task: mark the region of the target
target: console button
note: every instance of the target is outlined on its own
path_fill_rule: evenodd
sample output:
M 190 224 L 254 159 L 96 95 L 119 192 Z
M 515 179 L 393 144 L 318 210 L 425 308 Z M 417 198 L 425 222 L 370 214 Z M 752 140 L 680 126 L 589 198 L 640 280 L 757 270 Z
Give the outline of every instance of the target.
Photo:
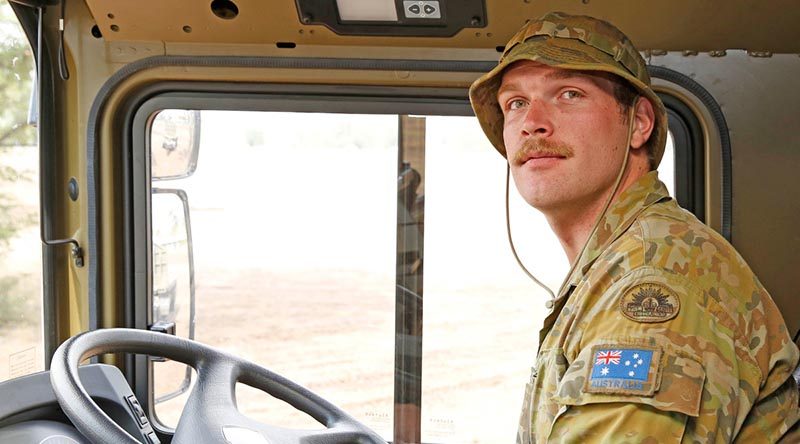
M 147 416 L 136 398 L 132 395 L 125 398 L 140 427 L 142 428 L 149 424 Z

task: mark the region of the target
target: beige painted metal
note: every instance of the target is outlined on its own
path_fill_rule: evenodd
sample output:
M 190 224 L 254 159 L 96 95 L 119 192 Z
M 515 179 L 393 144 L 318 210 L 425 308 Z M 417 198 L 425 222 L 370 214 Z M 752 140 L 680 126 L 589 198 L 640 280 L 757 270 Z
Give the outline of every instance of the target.
M 592 15 L 610 20 L 627 33 L 640 49 L 690 50 L 705 51 L 728 49 L 769 50 L 782 53 L 800 53 L 797 25 L 800 21 L 800 9 L 796 0 L 773 0 L 765 3 L 748 0 L 679 0 L 657 1 L 603 0 L 488 0 L 488 26 L 484 28 L 467 28 L 452 38 L 382 37 L 339 36 L 322 25 L 302 25 L 293 0 L 233 0 L 240 12 L 236 19 L 226 20 L 213 15 L 208 0 L 165 1 L 161 0 L 86 0 L 105 40 L 220 43 L 237 44 L 274 44 L 278 42 L 292 42 L 299 45 L 376 46 L 471 48 L 491 48 L 504 45 L 513 32 L 523 24 L 526 18 L 536 17 L 553 10 Z M 453 9 L 459 2 L 449 0 L 448 5 Z

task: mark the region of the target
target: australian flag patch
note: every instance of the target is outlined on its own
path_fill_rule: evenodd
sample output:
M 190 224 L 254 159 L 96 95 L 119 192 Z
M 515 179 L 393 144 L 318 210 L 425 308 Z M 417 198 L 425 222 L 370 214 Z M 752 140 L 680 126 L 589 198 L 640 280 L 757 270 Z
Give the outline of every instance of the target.
M 648 396 L 653 394 L 656 388 L 660 359 L 660 350 L 656 348 L 643 346 L 631 347 L 616 345 L 599 345 L 592 350 L 592 360 L 585 388 L 585 392 L 596 393 L 622 394 Z

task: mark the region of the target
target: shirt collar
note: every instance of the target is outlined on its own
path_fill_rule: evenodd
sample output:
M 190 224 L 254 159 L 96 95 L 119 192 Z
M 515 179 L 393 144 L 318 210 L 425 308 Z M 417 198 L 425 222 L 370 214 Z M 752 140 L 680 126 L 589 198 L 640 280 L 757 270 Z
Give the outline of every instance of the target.
M 641 212 L 655 203 L 671 199 L 665 184 L 658 179 L 657 171 L 651 171 L 640 178 L 620 194 L 616 200 L 611 204 L 601 220 L 596 231 L 589 240 L 585 250 L 578 260 L 578 264 L 572 274 L 567 277 L 566 285 L 562 285 L 562 293 L 579 282 L 602 252 L 607 249 L 610 244 L 624 233 L 633 223 Z

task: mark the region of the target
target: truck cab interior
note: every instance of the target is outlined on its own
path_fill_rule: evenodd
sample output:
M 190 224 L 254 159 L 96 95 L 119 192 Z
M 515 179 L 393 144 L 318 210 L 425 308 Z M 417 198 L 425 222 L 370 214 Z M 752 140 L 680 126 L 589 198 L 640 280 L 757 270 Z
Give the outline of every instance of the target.
M 545 219 L 512 191 L 507 197 L 506 162 L 487 141 L 469 105 L 468 86 L 497 63 L 507 41 L 527 21 L 554 10 L 606 19 L 628 35 L 646 60 L 653 87 L 668 109 L 668 148 L 658 174 L 679 204 L 733 243 L 771 294 L 796 342 L 800 333 L 800 309 L 795 301 L 800 282 L 800 179 L 800 7 L 795 1 L 589 0 L 199 0 L 5 0 L 0 3 L 0 92 L 5 110 L 0 112 L 0 405 L 0 443 L 494 443 L 514 440 L 523 391 L 536 352 L 547 296 L 518 267 L 507 243 L 511 236 L 523 263 L 551 288 L 559 287 L 570 265 Z

